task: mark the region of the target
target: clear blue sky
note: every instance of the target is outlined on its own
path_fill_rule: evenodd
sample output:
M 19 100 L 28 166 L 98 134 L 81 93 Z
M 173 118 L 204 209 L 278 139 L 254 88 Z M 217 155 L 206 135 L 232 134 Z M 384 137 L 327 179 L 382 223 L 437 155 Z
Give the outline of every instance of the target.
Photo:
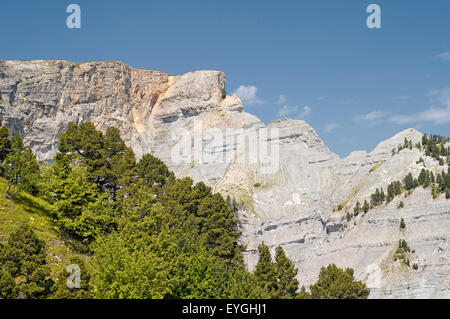
M 217 69 L 226 72 L 228 94 L 238 90 L 244 101 L 246 110 L 267 122 L 280 117 L 302 118 L 313 126 L 331 150 L 343 156 L 356 149 L 370 150 L 379 142 L 406 128 L 413 127 L 425 132 L 450 136 L 450 0 L 381 1 L 345 0 L 271 1 L 233 0 L 147 1 L 60 0 L 30 1 L 2 1 L 0 25 L 1 34 L 0 59 L 28 60 L 33 59 L 63 59 L 76 62 L 100 60 L 119 60 L 135 67 L 160 70 L 174 75 L 200 69 Z M 66 27 L 66 8 L 71 2 L 80 5 L 82 12 L 82 29 L 72 31 Z M 372 2 L 381 6 L 382 29 L 368 29 L 366 25 L 366 7 Z

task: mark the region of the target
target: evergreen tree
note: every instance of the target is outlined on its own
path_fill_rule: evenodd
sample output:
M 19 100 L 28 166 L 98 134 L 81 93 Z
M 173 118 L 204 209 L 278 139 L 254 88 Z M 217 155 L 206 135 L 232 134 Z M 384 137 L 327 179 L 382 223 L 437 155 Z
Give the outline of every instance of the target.
M 414 188 L 414 179 L 411 173 L 410 173 L 404 178 L 404 182 L 406 190 L 410 190 Z
M 90 240 L 94 239 L 96 235 L 107 232 L 113 227 L 113 215 L 107 195 L 99 192 L 97 185 L 88 182 L 86 169 L 82 166 L 75 166 L 71 171 L 61 188 L 61 192 L 53 205 L 53 211 L 61 227 L 70 234 L 85 239 Z
M 359 281 L 355 281 L 353 274 L 354 270 L 350 268 L 344 270 L 337 267 L 333 263 L 327 267 L 322 267 L 320 272 L 318 281 L 314 284 L 310 286 L 310 297 L 314 299 L 365 299 L 369 296 L 370 292 L 366 285 Z M 307 293 L 303 290 L 302 294 L 304 298 Z
M 0 295 L 4 298 L 24 298 L 28 299 L 45 298 L 49 296 L 53 285 L 53 281 L 50 277 L 50 269 L 46 261 L 45 242 L 39 239 L 31 228 L 26 225 L 21 225 L 18 229 L 9 236 L 8 247 L 0 247 L 0 282 L 1 280 Z
M 263 242 L 258 246 L 259 258 L 255 268 L 254 274 L 256 281 L 260 286 L 267 294 L 271 298 L 276 296 L 278 288 L 277 279 L 277 271 L 274 264 L 268 247 Z
M 276 249 L 275 260 L 275 266 L 277 274 L 277 279 L 278 285 L 275 297 L 280 299 L 295 298 L 299 283 L 297 279 L 295 278 L 298 272 L 298 271 L 294 266 L 291 260 L 286 256 L 282 247 L 278 246 Z
M 400 229 L 404 229 L 406 226 L 406 225 L 403 218 L 401 218 L 400 223 Z
M 199 231 L 205 238 L 206 244 L 212 251 L 214 255 L 231 260 L 235 256 L 237 247 L 237 238 L 239 234 L 236 230 L 237 225 L 234 219 L 234 214 L 223 198 L 220 194 L 213 194 L 202 199 L 198 208 L 196 216 L 196 221 L 199 227 Z
M 0 131 L 0 163 L 4 161 L 6 157 L 11 150 L 11 141 L 9 138 L 9 131 L 7 127 L 3 126 L 1 126 Z
M 91 281 L 91 276 L 88 270 L 84 261 L 81 257 L 72 257 L 69 264 L 77 265 L 80 269 L 80 288 L 69 288 L 67 284 L 67 279 L 69 274 L 65 269 L 61 271 L 55 283 L 55 291 L 52 295 L 52 299 L 91 299 L 94 297 L 93 288 Z
M 363 209 L 364 213 L 367 213 L 369 210 L 369 205 L 367 201 L 368 200 L 365 200 L 363 205 Z
M 3 176 L 8 182 L 5 191 L 10 198 L 14 198 L 17 194 L 19 190 L 24 190 L 31 193 L 37 193 L 36 187 L 39 177 L 39 167 L 36 158 L 31 149 L 25 147 L 19 134 L 11 140 L 11 150 L 6 157 L 2 164 L 2 170 Z
M 88 122 L 84 122 L 79 125 L 74 123 L 70 123 L 67 130 L 60 135 L 59 151 L 64 155 L 67 155 L 71 161 L 76 160 L 81 163 L 85 164 L 88 170 L 88 177 L 92 182 L 96 183 L 100 186 L 104 185 L 106 181 L 105 171 L 107 170 L 107 154 L 103 132 L 96 130 L 94 123 Z
M 358 216 L 358 215 L 361 211 L 361 205 L 359 201 L 357 201 L 356 206 L 354 208 L 354 215 L 355 217 Z

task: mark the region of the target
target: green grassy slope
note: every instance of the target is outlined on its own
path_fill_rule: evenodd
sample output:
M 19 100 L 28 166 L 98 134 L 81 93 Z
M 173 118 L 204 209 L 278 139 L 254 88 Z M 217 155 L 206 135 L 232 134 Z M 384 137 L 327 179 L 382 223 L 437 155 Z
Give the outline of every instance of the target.
M 58 272 L 64 269 L 70 262 L 71 257 L 76 256 L 87 257 L 77 252 L 70 248 L 81 245 L 73 240 L 67 238 L 63 238 L 58 229 L 51 216 L 51 205 L 41 199 L 30 195 L 24 192 L 20 192 L 18 196 L 13 200 L 6 198 L 4 190 L 6 183 L 4 179 L 0 178 L 0 243 L 7 243 L 9 235 L 17 229 L 22 224 L 28 224 L 33 228 L 39 238 L 43 240 L 47 243 L 47 261 L 50 265 L 52 270 L 52 275 L 56 276 Z

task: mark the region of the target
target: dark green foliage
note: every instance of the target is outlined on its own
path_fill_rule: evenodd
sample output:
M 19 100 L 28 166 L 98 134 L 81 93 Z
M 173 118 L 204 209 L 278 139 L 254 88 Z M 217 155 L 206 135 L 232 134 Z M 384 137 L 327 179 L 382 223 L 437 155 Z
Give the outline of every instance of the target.
M 0 270 L 0 299 L 13 299 L 17 298 L 18 294 L 17 290 L 18 290 L 14 279 L 11 275 L 9 271 L 1 269 Z
M 430 172 L 424 169 L 422 169 L 419 175 L 418 179 L 418 183 L 419 185 L 423 185 L 424 188 L 426 188 L 429 186 L 430 180 Z
M 211 250 L 213 254 L 219 257 L 230 259 L 234 258 L 237 252 L 237 238 L 239 234 L 236 230 L 237 226 L 233 212 L 220 194 L 213 194 L 202 199 L 199 205 L 196 216 L 196 222 L 199 227 L 199 231 L 205 239 L 206 244 Z
M 383 203 L 385 199 L 385 195 L 383 190 L 382 188 L 380 189 L 377 188 L 375 192 L 375 193 L 372 194 L 371 197 L 370 207 L 373 208 Z
M 403 218 L 401 218 L 400 223 L 400 229 L 402 229 L 406 228 L 406 225 Z
M 269 249 L 266 245 L 262 242 L 258 249 L 259 257 L 258 262 L 255 267 L 254 275 L 257 282 L 260 286 L 266 293 L 271 298 L 277 294 L 278 287 L 277 280 L 277 271 L 272 259 Z
M 46 261 L 45 246 L 45 242 L 39 240 L 32 229 L 28 226 L 22 225 L 19 229 L 11 234 L 8 241 L 8 246 L 0 246 L 0 282 L 1 280 L 0 295 L 4 298 L 24 298 L 28 299 L 45 298 L 49 296 L 53 285 L 53 281 L 50 277 L 50 269 Z
M 406 241 L 407 240 L 401 239 L 399 241 L 398 247 L 395 252 L 393 257 L 394 259 L 394 261 L 401 260 L 403 263 L 404 264 L 409 267 L 410 266 L 410 262 L 408 256 L 409 253 L 414 253 L 414 251 L 411 251 L 411 250 Z
M 361 205 L 359 201 L 357 201 L 356 206 L 355 205 L 353 212 L 354 210 L 354 215 L 355 217 L 358 216 L 358 215 L 361 211 L 362 210 Z
M 445 162 L 444 158 L 448 158 L 450 154 L 450 147 L 445 147 L 445 145 L 450 139 L 442 136 L 436 135 L 431 135 L 428 137 L 425 133 L 422 138 L 422 145 L 426 155 L 435 159 L 438 160 L 440 165 L 443 166 Z
M 298 271 L 294 266 L 291 260 L 286 256 L 282 247 L 278 246 L 276 249 L 275 260 L 275 265 L 277 276 L 277 289 L 276 293 L 274 297 L 280 299 L 295 298 L 299 283 L 297 279 L 295 278 L 298 272 Z
M 55 291 L 52 295 L 52 299 L 90 299 L 94 298 L 93 288 L 91 282 L 91 275 L 88 270 L 84 261 L 84 260 L 79 257 L 73 257 L 70 261 L 71 264 L 76 265 L 80 268 L 80 288 L 68 288 L 67 283 L 67 279 L 70 273 L 64 270 L 60 274 L 57 279 L 55 283 Z
M 39 177 L 39 167 L 36 158 L 31 149 L 25 147 L 21 138 L 19 135 L 18 135 L 10 140 L 10 150 L 5 157 L 1 165 L 2 176 L 9 182 L 6 187 L 5 191 L 10 198 L 14 198 L 20 190 L 23 190 L 34 194 L 38 192 L 36 187 Z M 7 144 L 4 140 L 3 142 Z
M 3 126 L 0 129 L 0 163 L 4 161 L 6 157 L 11 150 L 11 141 L 9 138 L 9 131 L 7 127 Z
M 351 220 L 352 216 L 349 211 L 348 213 L 347 211 L 346 218 L 347 222 L 349 222 Z
M 257 285 L 261 288 L 262 294 L 269 298 L 280 299 L 288 299 L 296 297 L 298 288 L 298 280 L 295 278 L 298 272 L 291 260 L 286 256 L 282 247 L 278 246 L 275 251 L 275 262 L 273 262 L 269 249 L 263 242 L 258 248 L 259 255 L 259 259 L 254 272 L 254 277 Z
M 263 296 L 242 264 L 237 262 L 232 265 L 226 263 L 218 257 L 214 256 L 212 250 L 205 246 L 203 238 L 199 235 L 195 224 L 189 224 L 182 207 L 174 207 L 168 210 L 157 202 L 139 221 L 128 221 L 119 232 L 98 239 L 94 249 L 95 257 L 93 280 L 95 284 L 96 297 L 107 298 L 258 298 Z
M 98 183 L 103 184 L 107 176 L 103 176 L 106 169 L 107 157 L 104 138 L 102 132 L 97 130 L 96 129 L 94 124 L 90 122 L 85 122 L 78 125 L 74 123 L 70 123 L 67 130 L 60 135 L 59 151 L 64 155 L 68 156 L 70 160 L 77 160 L 86 165 L 89 171 L 89 178 Z
M 106 194 L 99 192 L 97 185 L 91 183 L 87 180 L 86 171 L 82 166 L 77 166 L 72 169 L 69 175 L 64 181 L 63 185 L 53 206 L 53 211 L 59 223 L 63 229 L 69 233 L 82 239 L 92 240 L 98 235 L 107 232 L 113 225 L 113 214 Z
M 350 268 L 344 270 L 339 268 L 336 265 L 332 264 L 327 267 L 322 267 L 320 272 L 318 281 L 314 284 L 310 286 L 310 293 L 307 293 L 303 286 L 299 294 L 298 298 L 307 299 L 365 299 L 369 296 L 370 292 L 366 285 L 359 281 L 355 281 L 354 276 L 354 270 Z
M 396 181 L 394 181 L 388 185 L 387 192 L 386 200 L 388 204 L 395 196 L 401 194 L 402 187 L 400 182 Z
M 414 179 L 411 172 L 409 175 L 408 173 L 404 179 L 404 183 L 406 191 L 407 190 L 412 190 L 414 187 Z
M 364 213 L 367 213 L 369 209 L 369 205 L 367 201 L 368 200 L 365 200 L 363 205 L 363 209 Z
M 125 145 L 124 141 L 120 137 L 120 132 L 115 127 L 108 128 L 105 134 L 95 128 L 94 124 L 90 122 L 85 122 L 78 125 L 71 123 L 66 131 L 61 134 L 59 148 L 61 161 L 66 155 L 70 162 L 75 160 L 85 165 L 87 169 L 87 176 L 89 181 L 98 185 L 100 189 L 109 191 L 113 199 L 114 199 L 120 186 L 119 182 L 133 173 L 132 168 L 135 167 L 135 156 L 133 151 Z

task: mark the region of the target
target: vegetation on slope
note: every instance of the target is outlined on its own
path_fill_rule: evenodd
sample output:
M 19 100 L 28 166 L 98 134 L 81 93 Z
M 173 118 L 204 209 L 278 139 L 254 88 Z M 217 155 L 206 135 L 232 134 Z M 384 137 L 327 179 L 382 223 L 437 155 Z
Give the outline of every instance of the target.
M 298 297 L 297 271 L 280 246 L 276 248 L 275 261 L 271 257 L 268 247 L 263 244 L 259 247 L 259 261 L 253 274 L 245 268 L 242 252 L 244 248 L 237 243 L 238 236 L 235 207 L 202 183 L 194 184 L 190 178 L 177 179 L 160 160 L 147 153 L 137 162 L 133 151 L 125 145 L 117 129 L 109 128 L 105 133 L 99 132 L 91 122 L 78 125 L 72 123 L 60 138 L 59 150 L 53 165 L 38 165 L 35 157 L 18 136 L 9 139 L 7 128 L 0 128 L 0 173 L 3 178 L 0 182 L 0 298 L 291 298 L 308 296 L 305 288 Z M 328 277 L 329 288 L 322 287 L 319 293 L 311 292 L 310 298 L 367 298 L 368 291 L 363 284 L 354 281 L 351 270 L 343 271 L 333 266 Z M 74 287 L 67 285 L 67 265 L 75 266 L 81 273 L 80 283 Z M 351 294 L 345 291 L 354 285 L 357 289 Z M 340 292 L 338 288 L 342 279 L 346 283 Z

